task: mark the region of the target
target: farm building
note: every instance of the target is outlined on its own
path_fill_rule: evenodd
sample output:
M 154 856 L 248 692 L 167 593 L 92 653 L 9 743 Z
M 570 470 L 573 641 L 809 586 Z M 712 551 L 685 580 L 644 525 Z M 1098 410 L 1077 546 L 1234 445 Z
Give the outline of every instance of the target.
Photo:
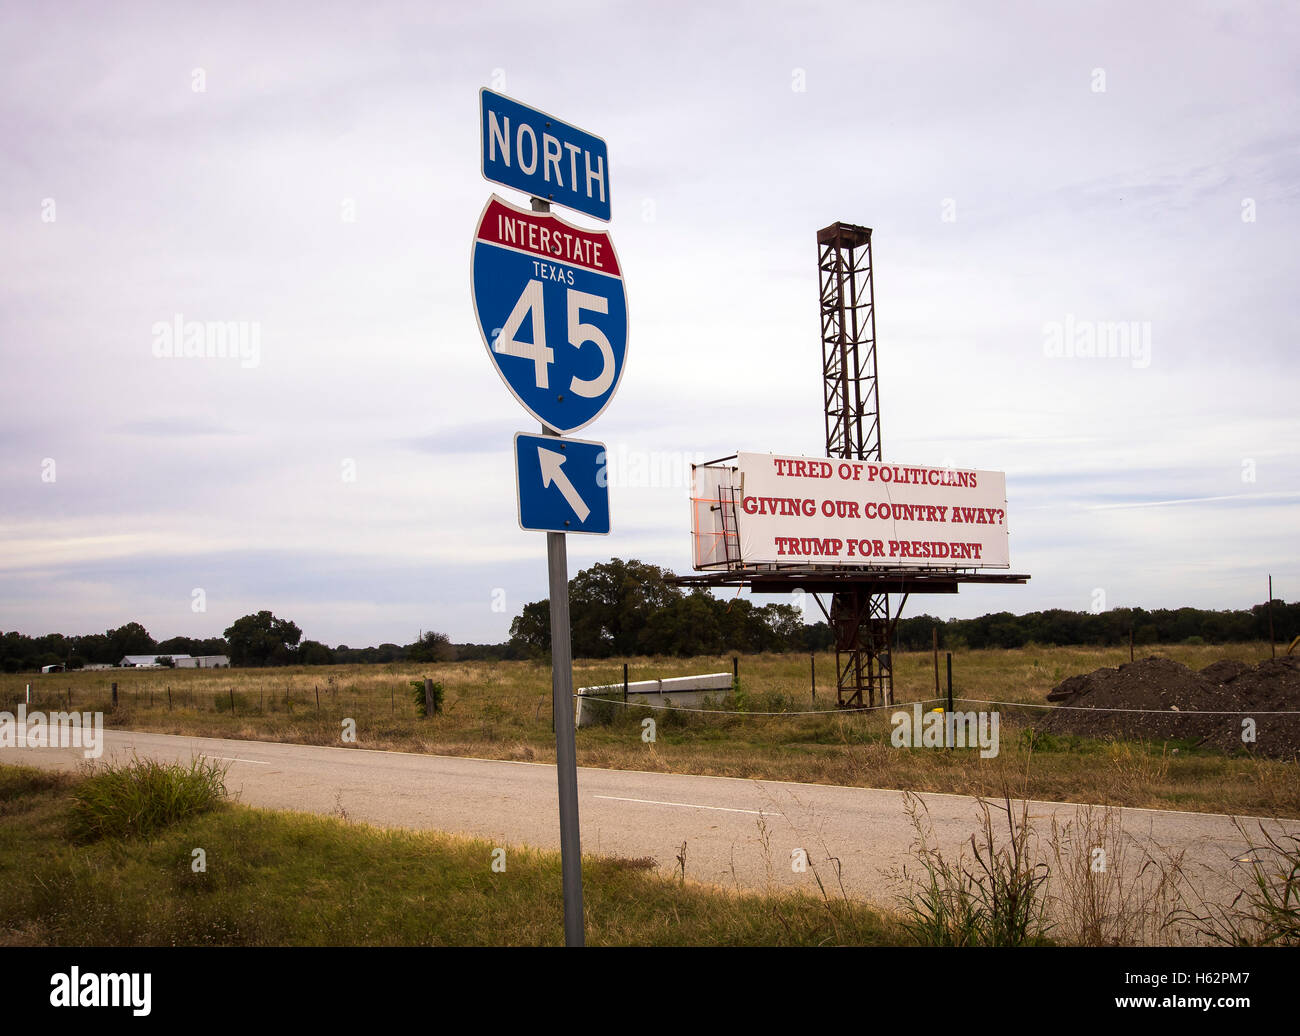
M 170 658 L 176 668 L 228 668 L 230 664 L 229 657 L 225 655 L 214 655 L 194 656 L 186 654 L 155 655 L 125 655 L 119 663 L 120 667 L 152 668 L 158 667 L 157 658 L 162 657 Z
M 57 673 L 65 671 L 65 666 L 61 664 L 53 664 L 49 665 L 41 666 L 41 673 Z
M 119 661 L 118 666 L 125 668 L 159 668 L 157 661 L 158 655 L 155 653 L 146 655 L 126 655 Z M 170 656 L 175 659 L 184 658 L 189 656 Z
M 173 656 L 177 668 L 228 668 L 230 664 L 229 657 L 225 655 L 183 656 Z

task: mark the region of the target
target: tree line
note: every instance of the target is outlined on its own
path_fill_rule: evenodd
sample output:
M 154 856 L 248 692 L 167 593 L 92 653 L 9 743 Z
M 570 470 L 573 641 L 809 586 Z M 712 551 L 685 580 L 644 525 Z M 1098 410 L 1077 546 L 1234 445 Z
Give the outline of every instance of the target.
M 997 648 L 1016 649 L 1032 643 L 1045 646 L 1117 646 L 1129 644 L 1130 636 L 1136 646 L 1159 644 L 1220 644 L 1265 641 L 1269 639 L 1269 606 L 1264 602 L 1247 610 L 1165 609 L 1119 608 L 1097 613 L 1054 609 L 1018 615 L 1008 612 L 990 613 L 977 618 L 943 620 L 926 615 L 899 620 L 894 643 L 899 650 L 925 650 L 931 646 L 932 628 L 939 627 L 941 646 L 948 650 Z M 1300 634 L 1300 601 L 1289 603 L 1275 599 L 1272 607 L 1273 635 L 1278 644 L 1285 645 Z
M 8 673 L 37 669 L 49 665 L 61 665 L 75 669 L 90 664 L 116 664 L 124 655 L 153 655 L 165 657 L 178 654 L 201 655 L 229 654 L 229 644 L 222 638 L 199 639 L 179 636 L 156 642 L 143 625 L 137 622 L 128 623 L 100 634 L 77 635 L 69 636 L 56 633 L 32 637 L 15 631 L 0 635 L 0 669 Z
M 158 642 L 140 622 L 130 622 L 104 633 L 75 636 L 52 634 L 32 637 L 15 631 L 0 635 L 0 669 L 7 673 L 34 671 L 50 665 L 62 665 L 71 670 L 94 664 L 115 665 L 126 655 L 152 656 L 155 661 L 167 666 L 176 655 L 226 655 L 236 667 L 370 663 L 402 661 L 432 662 L 449 660 L 457 656 L 457 648 L 446 635 L 435 631 L 422 632 L 411 645 L 387 644 L 356 649 L 343 645 L 332 648 L 316 640 L 303 640 L 301 628 L 294 622 L 276 617 L 270 610 L 264 610 L 236 619 L 220 638 L 173 637 Z
M 580 571 L 569 583 L 573 652 L 576 657 L 681 656 L 828 650 L 834 647 L 834 635 L 825 620 L 806 624 L 802 610 L 788 603 L 755 604 L 750 598 L 716 597 L 704 590 L 677 588 L 672 571 L 638 561 L 615 559 Z M 455 644 L 442 632 L 424 631 L 410 644 L 387 643 L 360 648 L 303 640 L 300 626 L 265 609 L 236 619 L 220 638 L 172 638 L 156 642 L 142 624 L 134 621 L 101 634 L 28 636 L 15 631 L 0 635 L 0 669 L 10 674 L 58 664 L 74 670 L 89 664 L 115 664 L 125 655 L 151 655 L 164 661 L 172 655 L 228 655 L 234 667 L 524 659 L 544 656 L 550 649 L 549 600 L 529 602 L 512 622 L 508 642 L 497 644 Z M 1019 648 L 1031 643 L 1046 646 L 1114 646 L 1126 644 L 1185 643 L 1216 644 L 1268 640 L 1270 616 L 1267 603 L 1244 610 L 1120 608 L 1097 613 L 1054 609 L 1018 615 L 1004 611 L 969 619 L 941 619 L 925 614 L 900 619 L 894 632 L 896 650 L 929 650 L 936 628 L 943 650 Z M 1273 601 L 1272 627 L 1276 641 L 1284 645 L 1300 634 L 1300 602 Z
M 580 572 L 568 585 L 574 656 L 600 658 L 632 655 L 690 655 L 769 651 L 820 651 L 834 648 L 834 633 L 826 622 L 804 623 L 802 611 L 789 604 L 756 605 L 746 598 L 719 598 L 698 588 L 688 591 L 671 584 L 672 572 L 636 561 L 611 560 Z M 930 649 L 935 629 L 944 650 L 999 648 L 1014 649 L 1032 643 L 1047 646 L 1118 646 L 1163 643 L 1220 643 L 1259 641 L 1269 639 L 1269 606 L 1261 603 L 1248 610 L 1162 609 L 1122 608 L 1099 612 L 1053 609 L 1018 615 L 1004 611 L 969 619 L 942 619 L 926 614 L 900 619 L 895 628 L 894 648 L 901 651 Z M 549 600 L 527 604 L 511 625 L 511 641 L 536 655 L 550 651 Z M 1272 602 L 1273 637 L 1284 645 L 1300 634 L 1300 602 Z

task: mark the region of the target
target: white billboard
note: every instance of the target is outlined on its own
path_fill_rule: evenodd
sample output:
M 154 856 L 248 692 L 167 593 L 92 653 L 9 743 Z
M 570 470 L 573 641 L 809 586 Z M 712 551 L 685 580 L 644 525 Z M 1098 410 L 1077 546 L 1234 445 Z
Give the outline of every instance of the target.
M 952 568 L 1010 568 L 1004 476 L 1002 472 L 740 452 L 736 468 L 697 468 L 695 491 L 696 568 L 802 564 Z

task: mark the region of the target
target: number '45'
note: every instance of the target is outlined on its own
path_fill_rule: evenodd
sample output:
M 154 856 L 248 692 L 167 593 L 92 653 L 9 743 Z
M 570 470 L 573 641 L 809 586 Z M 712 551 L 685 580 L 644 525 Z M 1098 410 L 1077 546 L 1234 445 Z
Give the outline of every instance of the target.
M 542 281 L 535 279 L 529 281 L 493 345 L 497 353 L 529 360 L 534 364 L 536 387 L 549 388 L 548 366 L 554 362 L 554 350 L 546 345 L 545 312 Z M 581 310 L 602 314 L 608 314 L 608 302 L 606 298 L 570 288 L 567 292 L 568 343 L 578 349 L 590 341 L 600 349 L 604 365 L 595 379 L 572 378 L 567 390 L 586 398 L 596 398 L 608 391 L 615 377 L 615 362 L 612 347 L 606 335 L 596 326 L 581 321 Z M 532 318 L 533 342 L 520 342 L 514 337 L 530 313 Z

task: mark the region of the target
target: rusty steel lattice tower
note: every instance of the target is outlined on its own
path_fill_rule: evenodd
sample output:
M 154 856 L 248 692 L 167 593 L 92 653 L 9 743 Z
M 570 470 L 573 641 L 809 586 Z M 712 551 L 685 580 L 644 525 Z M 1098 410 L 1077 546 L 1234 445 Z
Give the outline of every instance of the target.
M 872 461 L 882 459 L 870 228 L 838 222 L 817 232 L 827 456 Z M 835 635 L 838 705 L 849 707 L 893 704 L 890 596 L 862 584 L 854 584 L 833 593 L 827 618 Z
M 954 565 L 890 564 L 748 561 L 741 548 L 739 501 L 744 491 L 739 466 L 727 466 L 737 453 L 692 468 L 692 530 L 696 573 L 670 579 L 674 586 L 693 588 L 747 587 L 753 594 L 810 594 L 831 626 L 835 643 L 838 705 L 851 709 L 894 705 L 892 645 L 898 618 L 913 593 L 957 594 L 961 585 L 1025 584 L 1029 575 L 963 570 Z M 882 461 L 871 237 L 870 228 L 839 222 L 818 231 L 818 253 L 826 457 L 869 462 Z

